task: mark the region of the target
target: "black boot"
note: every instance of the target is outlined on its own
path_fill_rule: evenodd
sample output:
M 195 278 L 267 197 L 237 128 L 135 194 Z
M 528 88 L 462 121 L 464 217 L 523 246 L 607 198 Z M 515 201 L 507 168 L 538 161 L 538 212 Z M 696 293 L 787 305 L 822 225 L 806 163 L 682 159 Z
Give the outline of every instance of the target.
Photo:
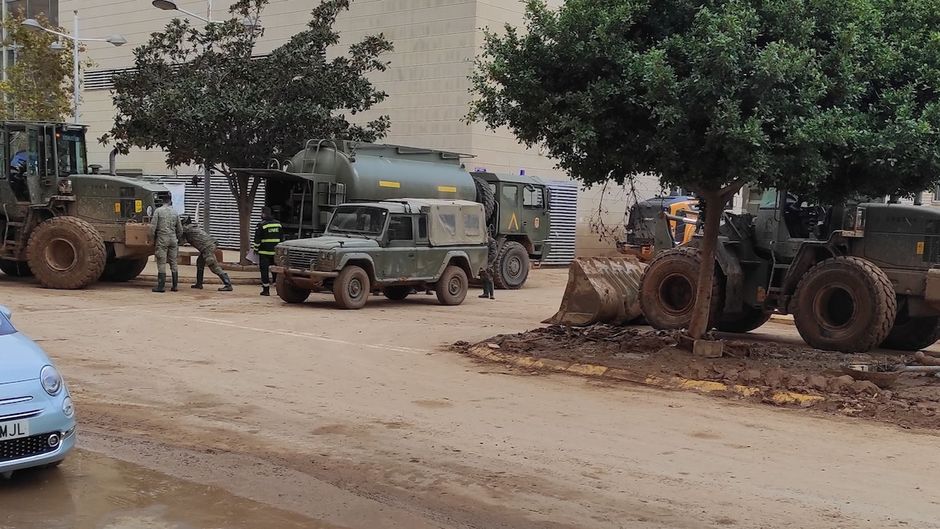
M 262 292 L 259 294 L 262 296 L 270 296 L 270 287 L 268 286 L 263 286 L 262 288 Z
M 229 277 L 225 272 L 220 276 L 224 286 L 217 289 L 220 291 L 225 291 L 229 292 L 233 291 L 233 287 L 231 281 Z
M 165 291 L 166 277 L 166 273 L 158 273 L 158 277 L 157 284 L 152 290 L 152 292 L 159 293 L 164 293 Z
M 174 292 L 178 292 L 178 284 L 179 276 L 178 272 L 172 272 L 172 282 L 171 291 Z
M 191 288 L 196 289 L 203 289 L 204 272 L 204 268 L 197 267 L 196 276 L 196 283 L 191 286 Z

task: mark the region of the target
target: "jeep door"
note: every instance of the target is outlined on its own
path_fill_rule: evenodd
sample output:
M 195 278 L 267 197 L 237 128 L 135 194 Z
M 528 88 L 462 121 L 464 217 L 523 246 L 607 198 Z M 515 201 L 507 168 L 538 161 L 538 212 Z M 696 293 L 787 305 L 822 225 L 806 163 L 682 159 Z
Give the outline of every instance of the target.
M 378 280 L 408 280 L 414 277 L 416 271 L 415 259 L 416 255 L 415 248 L 414 224 L 412 215 L 392 214 L 389 220 L 387 235 L 387 244 L 382 256 L 381 263 L 378 267 L 381 271 L 377 270 Z

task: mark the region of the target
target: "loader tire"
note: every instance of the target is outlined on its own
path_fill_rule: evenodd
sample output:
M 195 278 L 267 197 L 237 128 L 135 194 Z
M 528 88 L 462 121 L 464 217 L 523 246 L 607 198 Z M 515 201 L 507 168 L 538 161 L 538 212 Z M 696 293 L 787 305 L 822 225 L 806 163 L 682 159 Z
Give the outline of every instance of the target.
M 19 278 L 26 277 L 30 277 L 33 275 L 27 263 L 19 261 L 4 260 L 0 260 L 0 271 L 9 276 Z
M 481 203 L 484 207 L 487 226 L 496 225 L 496 198 L 488 182 L 480 176 L 474 175 L 473 179 L 476 189 L 477 202 Z
M 894 289 L 887 275 L 873 263 L 859 257 L 834 257 L 816 264 L 800 281 L 791 304 L 795 324 L 804 341 L 813 348 L 855 353 L 867 352 L 884 342 L 893 327 L 897 312 L 897 301 Z
M 63 216 L 52 218 L 41 223 L 31 234 L 27 247 L 27 263 L 42 287 L 56 289 L 82 289 L 97 281 L 103 273 L 106 262 L 106 251 L 104 241 L 96 229 L 89 223 L 76 217 Z
M 520 243 L 513 241 L 506 241 L 501 247 L 497 256 L 495 267 L 494 286 L 501 289 L 520 289 L 525 283 L 529 274 L 530 264 L 529 256 L 527 250 Z
M 691 322 L 695 301 L 699 269 L 702 261 L 698 248 L 683 247 L 662 252 L 651 261 L 643 276 L 640 285 L 640 303 L 644 317 L 653 328 L 662 330 L 687 329 Z M 709 328 L 713 327 L 718 323 L 723 300 L 723 277 L 717 273 L 713 284 Z
M 940 317 L 936 316 L 918 317 L 909 317 L 905 308 L 898 311 L 893 327 L 885 340 L 881 345 L 884 348 L 907 351 L 916 351 L 927 348 L 940 340 Z
M 291 304 L 298 304 L 303 303 L 309 298 L 311 291 L 307 289 L 300 288 L 296 286 L 282 273 L 277 275 L 275 283 L 278 296 L 285 302 Z
M 138 259 L 119 259 L 107 262 L 101 277 L 101 281 L 114 282 L 127 282 L 132 280 L 139 276 L 147 266 L 149 258 L 140 258 Z
M 767 322 L 771 316 L 772 312 L 766 312 L 759 308 L 749 307 L 745 307 L 741 313 L 731 316 L 723 314 L 720 319 L 716 327 L 719 331 L 735 333 L 745 333 L 757 329 Z

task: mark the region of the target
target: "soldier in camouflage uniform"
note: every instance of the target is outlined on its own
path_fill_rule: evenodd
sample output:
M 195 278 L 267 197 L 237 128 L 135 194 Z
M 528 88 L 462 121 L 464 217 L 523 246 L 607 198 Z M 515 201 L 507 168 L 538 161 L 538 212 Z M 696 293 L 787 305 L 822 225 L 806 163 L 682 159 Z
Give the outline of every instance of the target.
M 222 291 L 234 291 L 229 277 L 220 266 L 215 256 L 217 243 L 207 232 L 199 228 L 189 215 L 182 217 L 183 233 L 179 244 L 188 243 L 199 251 L 200 255 L 197 259 L 196 283 L 191 286 L 195 289 L 203 289 L 204 274 L 206 266 L 222 280 L 224 286 L 217 290 Z
M 487 240 L 488 249 L 487 260 L 484 266 L 480 271 L 480 276 L 483 283 L 483 293 L 478 297 L 483 298 L 495 299 L 494 292 L 494 282 L 496 263 L 498 252 L 498 243 L 492 236 L 488 235 L 488 242 Z
M 169 262 L 172 278 L 171 291 L 178 292 L 178 241 L 183 231 L 179 216 L 172 207 L 172 200 L 170 196 L 164 204 L 155 211 L 151 221 L 151 234 L 155 242 L 155 254 L 158 270 L 158 283 L 151 291 L 161 293 L 165 292 L 166 276 L 166 266 Z

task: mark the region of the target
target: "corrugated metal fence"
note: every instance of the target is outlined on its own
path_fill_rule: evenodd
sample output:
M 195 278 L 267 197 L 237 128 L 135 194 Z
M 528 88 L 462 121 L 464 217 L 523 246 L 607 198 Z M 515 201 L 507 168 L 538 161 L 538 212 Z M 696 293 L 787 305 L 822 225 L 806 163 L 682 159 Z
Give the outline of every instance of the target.
M 576 242 L 577 206 L 578 184 L 574 182 L 562 181 L 546 183 L 550 191 L 550 206 L 551 232 L 549 238 L 551 245 L 550 253 L 540 261 L 542 265 L 567 265 L 575 258 Z

